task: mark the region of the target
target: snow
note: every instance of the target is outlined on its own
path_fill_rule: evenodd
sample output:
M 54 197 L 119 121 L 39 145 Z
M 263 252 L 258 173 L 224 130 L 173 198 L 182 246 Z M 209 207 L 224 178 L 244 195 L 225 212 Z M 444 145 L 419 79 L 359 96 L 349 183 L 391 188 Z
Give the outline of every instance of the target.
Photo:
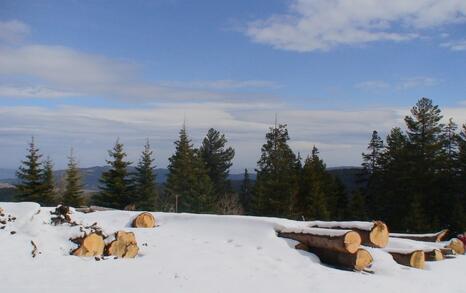
M 131 220 L 139 213 L 126 211 L 104 211 L 86 214 L 76 212 L 72 214 L 72 220 L 89 226 L 96 221 L 108 235 L 118 230 L 131 231 L 135 233 L 140 249 L 139 257 L 132 259 L 109 259 L 96 261 L 92 258 L 81 258 L 69 255 L 69 251 L 76 246 L 68 240 L 79 233 L 79 228 L 67 225 L 53 226 L 49 224 L 51 208 L 44 208 L 32 203 L 0 203 L 6 215 L 10 214 L 18 219 L 7 223 L 5 230 L 0 230 L 0 287 L 2 292 L 61 292 L 204 292 L 255 292 L 259 290 L 266 292 L 378 292 L 465 292 L 463 278 L 466 267 L 466 256 L 428 264 L 426 270 L 411 269 L 396 264 L 388 253 L 380 249 L 366 248 L 374 257 L 373 274 L 349 272 L 322 265 L 315 255 L 294 249 L 295 241 L 277 237 L 275 229 L 281 226 L 301 228 L 308 223 L 275 218 L 159 213 L 153 213 L 160 225 L 153 229 L 130 229 Z M 31 240 L 36 243 L 41 254 L 33 259 Z
M 391 236 L 396 237 L 429 237 L 433 237 L 437 236 L 440 232 L 438 232 L 436 233 L 417 234 L 413 234 L 395 233 L 390 233 Z
M 277 225 L 275 228 L 277 232 L 286 233 L 312 234 L 313 235 L 328 236 L 333 237 L 342 236 L 347 233 L 352 231 L 350 230 L 340 230 L 330 229 L 320 228 L 298 227 L 288 227 Z
M 388 251 L 400 253 L 408 253 L 417 250 L 421 250 L 427 252 L 437 249 L 445 247 L 449 242 L 429 242 L 417 241 L 408 239 L 396 238 L 390 238 L 388 244 L 384 249 Z
M 344 229 L 358 229 L 366 231 L 370 231 L 373 228 L 374 224 L 373 222 L 359 221 L 347 221 L 343 222 L 333 221 L 312 221 L 308 223 L 310 227 L 332 228 L 338 227 Z

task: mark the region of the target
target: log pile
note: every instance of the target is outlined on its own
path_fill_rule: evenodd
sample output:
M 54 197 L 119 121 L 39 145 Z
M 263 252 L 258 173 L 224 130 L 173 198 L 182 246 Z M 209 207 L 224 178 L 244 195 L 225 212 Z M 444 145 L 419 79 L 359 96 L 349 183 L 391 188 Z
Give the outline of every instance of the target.
M 138 254 L 139 248 L 136 241 L 134 233 L 122 231 L 115 232 L 115 240 L 108 244 L 105 249 L 106 255 L 110 256 L 114 256 L 122 258 L 134 258 Z

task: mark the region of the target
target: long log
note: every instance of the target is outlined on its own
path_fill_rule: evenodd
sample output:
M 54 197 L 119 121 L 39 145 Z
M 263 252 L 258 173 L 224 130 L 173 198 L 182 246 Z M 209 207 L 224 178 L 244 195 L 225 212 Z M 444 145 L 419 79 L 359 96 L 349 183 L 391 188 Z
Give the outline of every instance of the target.
M 338 252 L 323 248 L 311 248 L 306 245 L 302 243 L 300 243 L 294 247 L 297 249 L 301 249 L 312 253 L 318 256 L 321 262 L 327 264 L 340 268 L 348 269 L 352 270 L 361 271 L 365 269 L 371 265 L 373 260 L 371 254 L 367 250 L 360 248 L 354 253 Z
M 462 241 L 456 238 L 452 238 L 450 242 L 446 247 L 447 248 L 451 248 L 457 254 L 463 255 L 465 252 L 465 247 Z
M 318 221 L 314 221 L 310 223 L 310 227 L 324 228 L 333 229 L 348 229 L 356 232 L 360 234 L 363 245 L 377 248 L 381 248 L 385 247 L 388 243 L 389 239 L 389 233 L 387 225 L 383 221 L 364 222 L 354 221 L 334 222 Z
M 438 242 L 442 241 L 445 236 L 446 236 L 448 232 L 448 228 L 443 230 L 436 233 L 424 234 L 415 234 L 395 233 L 390 233 L 390 237 L 407 239 L 419 241 L 432 242 Z
M 277 229 L 277 235 L 280 237 L 296 240 L 312 248 L 323 248 L 335 251 L 350 253 L 355 253 L 358 249 L 361 243 L 361 238 L 358 233 L 350 230 L 336 230 L 316 228 L 288 228 L 282 227 Z
M 420 269 L 423 269 L 425 266 L 425 255 L 424 251 L 420 250 L 417 250 L 409 252 L 393 251 L 388 251 L 396 262 L 402 265 Z

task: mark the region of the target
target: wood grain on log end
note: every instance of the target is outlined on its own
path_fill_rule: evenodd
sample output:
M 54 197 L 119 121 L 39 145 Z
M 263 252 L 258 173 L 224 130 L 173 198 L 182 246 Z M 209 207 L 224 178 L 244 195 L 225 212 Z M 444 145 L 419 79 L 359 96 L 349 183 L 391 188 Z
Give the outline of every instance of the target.
M 447 246 L 447 248 L 451 248 L 457 254 L 461 254 L 461 255 L 465 253 L 465 249 L 464 245 L 462 241 L 456 238 L 455 238 L 450 241 L 450 242 Z
M 383 248 L 384 247 L 388 244 L 389 238 L 389 231 L 387 226 L 384 222 L 380 221 L 374 221 L 374 225 L 370 232 L 369 236 L 372 246 L 379 248 Z
M 154 217 L 151 213 L 147 212 L 144 212 L 140 214 L 133 220 L 132 225 L 132 227 L 137 228 L 152 228 L 156 226 L 156 222 Z
M 430 251 L 425 251 L 425 260 L 428 261 L 439 261 L 444 260 L 444 257 L 440 249 L 434 249 Z
M 359 248 L 361 244 L 361 239 L 360 235 L 356 232 L 352 231 L 348 232 L 347 232 L 344 237 L 344 242 L 346 249 L 349 253 L 355 253 Z
M 78 248 L 71 253 L 76 256 L 88 257 L 99 256 L 103 255 L 105 244 L 104 240 L 102 236 L 95 233 L 90 233 L 92 234 L 87 235 L 82 239 L 80 244 Z

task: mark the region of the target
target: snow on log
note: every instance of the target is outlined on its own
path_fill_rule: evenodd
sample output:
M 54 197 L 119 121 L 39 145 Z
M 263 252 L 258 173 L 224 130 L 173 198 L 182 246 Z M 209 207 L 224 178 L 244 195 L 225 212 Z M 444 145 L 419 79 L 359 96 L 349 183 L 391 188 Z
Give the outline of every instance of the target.
M 77 239 L 72 240 L 79 244 L 78 248 L 71 252 L 73 255 L 78 256 L 86 257 L 99 256 L 103 255 L 104 251 L 105 244 L 103 236 L 96 233 L 93 233 Z
M 360 234 L 362 244 L 368 246 L 378 248 L 382 248 L 386 246 L 388 242 L 389 238 L 389 232 L 386 224 L 381 221 L 366 222 L 356 221 L 347 221 L 341 222 L 329 221 L 331 222 L 323 221 L 310 221 L 310 227 L 322 228 L 335 229 L 347 229 L 352 230 Z
M 410 251 L 412 252 L 390 251 L 389 251 L 385 250 L 390 253 L 395 261 L 399 264 L 415 268 L 422 269 L 424 268 L 425 264 L 425 255 L 424 251 L 420 250 Z
M 445 237 L 448 232 L 448 228 L 443 230 L 436 233 L 424 234 L 414 234 L 394 233 L 390 233 L 390 237 L 408 239 L 419 241 L 432 242 L 440 242 Z
M 132 227 L 139 228 L 151 228 L 155 227 L 156 222 L 154 217 L 151 213 L 147 212 L 144 212 L 140 214 L 133 220 L 132 225 Z
M 278 236 L 281 237 L 295 240 L 313 248 L 323 248 L 335 251 L 350 253 L 355 253 L 358 249 L 361 243 L 361 238 L 358 233 L 350 230 L 337 230 L 317 228 L 293 228 L 277 227 Z
M 119 231 L 115 233 L 115 240 L 108 244 L 105 249 L 105 254 L 122 258 L 134 258 L 138 254 L 139 248 L 138 248 L 134 233 L 132 232 Z
M 389 244 L 384 250 L 388 252 L 392 252 L 407 253 L 418 250 L 422 250 L 424 252 L 426 261 L 436 261 L 443 260 L 444 256 L 441 251 L 442 245 L 441 243 L 426 242 L 407 239 L 397 238 L 390 238 Z
M 450 243 L 446 246 L 446 248 L 450 248 L 457 254 L 461 254 L 461 255 L 465 253 L 465 247 L 462 241 L 456 238 L 452 239 L 451 239 Z
M 295 248 L 307 251 L 312 253 L 318 256 L 321 262 L 327 264 L 340 268 L 348 269 L 352 270 L 361 271 L 365 269 L 370 266 L 373 260 L 372 256 L 367 250 L 360 248 L 354 253 L 340 252 L 335 251 L 323 248 L 311 248 L 301 242 L 295 246 Z

